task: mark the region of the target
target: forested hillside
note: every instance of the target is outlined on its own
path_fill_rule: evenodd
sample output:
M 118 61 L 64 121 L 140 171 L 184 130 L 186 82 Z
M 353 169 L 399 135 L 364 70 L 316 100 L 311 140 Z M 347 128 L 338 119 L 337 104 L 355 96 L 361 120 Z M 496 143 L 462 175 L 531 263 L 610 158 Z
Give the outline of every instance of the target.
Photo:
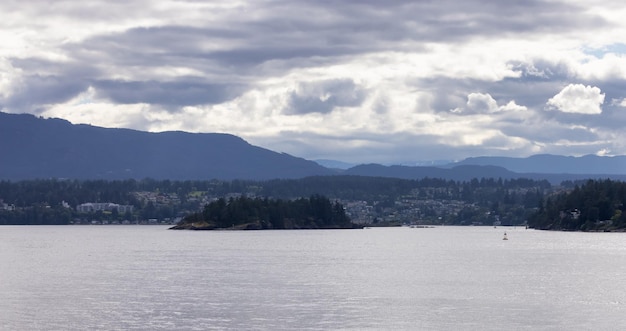
M 334 172 L 311 161 L 255 146 L 234 135 L 213 133 L 162 132 L 156 133 L 124 129 L 103 128 L 87 125 L 75 125 L 60 119 L 45 119 L 26 114 L 9 114 L 0 112 L 0 150 L 4 155 L 0 169 L 0 180 L 23 180 L 39 178 L 100 179 L 116 180 L 149 178 L 179 180 L 212 179 L 226 180 L 239 179 L 263 180 L 277 178 L 299 178 L 315 175 L 330 175 Z
M 571 191 L 565 192 L 548 197 L 538 212 L 529 218 L 529 226 L 540 229 L 559 230 L 592 231 L 609 231 L 624 230 L 626 226 L 626 183 L 607 180 L 596 181 L 591 180 L 582 185 L 576 185 Z

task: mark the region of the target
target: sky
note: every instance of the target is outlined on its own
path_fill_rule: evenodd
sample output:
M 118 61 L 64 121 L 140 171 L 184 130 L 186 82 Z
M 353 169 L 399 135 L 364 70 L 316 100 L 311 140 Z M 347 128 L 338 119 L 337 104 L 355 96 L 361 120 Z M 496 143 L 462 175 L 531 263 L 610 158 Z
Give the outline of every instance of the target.
M 568 1 L 520 0 L 354 1 L 306 0 L 202 1 L 117 0 L 97 1 L 2 0 L 0 10 L 0 112 L 29 113 L 46 118 L 63 118 L 73 123 L 156 132 L 177 130 L 208 133 L 217 132 L 237 135 L 254 145 L 308 159 L 329 159 L 352 163 L 419 164 L 437 160 L 458 160 L 475 156 L 501 156 L 524 157 L 536 154 L 589 155 L 626 155 L 626 40 L 626 8 L 621 0 L 572 0 Z

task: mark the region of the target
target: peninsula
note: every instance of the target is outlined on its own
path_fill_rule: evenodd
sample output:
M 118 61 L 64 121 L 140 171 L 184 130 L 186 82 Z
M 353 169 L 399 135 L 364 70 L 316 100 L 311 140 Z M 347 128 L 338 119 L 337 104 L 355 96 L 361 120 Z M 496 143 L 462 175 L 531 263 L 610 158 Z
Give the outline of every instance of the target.
M 533 228 L 547 230 L 610 232 L 624 232 L 626 228 L 626 214 L 624 210 L 626 203 L 626 183 L 608 180 L 589 180 L 584 185 L 576 186 L 572 190 L 551 195 L 547 197 L 537 212 L 529 217 L 528 225 Z

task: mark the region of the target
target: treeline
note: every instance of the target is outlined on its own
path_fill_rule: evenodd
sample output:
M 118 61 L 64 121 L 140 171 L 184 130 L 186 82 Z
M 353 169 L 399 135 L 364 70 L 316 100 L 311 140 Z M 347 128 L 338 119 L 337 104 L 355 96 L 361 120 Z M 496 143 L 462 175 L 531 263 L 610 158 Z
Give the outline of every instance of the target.
M 432 178 L 412 180 L 376 177 L 352 176 L 338 176 L 311 177 L 300 179 L 282 179 L 263 181 L 235 180 L 231 181 L 178 181 L 146 179 L 109 181 L 103 180 L 78 180 L 46 179 L 19 181 L 0 181 L 0 202 L 16 208 L 12 211 L 3 210 L 0 204 L 0 224 L 66 224 L 76 218 L 87 218 L 91 220 L 130 220 L 175 218 L 199 211 L 209 200 L 234 195 L 290 200 L 319 194 L 333 200 L 352 201 L 364 201 L 375 209 L 376 217 L 382 217 L 392 209 L 402 208 L 396 203 L 401 200 L 417 200 L 460 201 L 468 205 L 454 220 L 447 213 L 449 224 L 467 224 L 492 221 L 484 216 L 486 212 L 503 215 L 515 223 L 523 222 L 531 209 L 540 207 L 545 192 L 551 189 L 550 182 L 525 179 L 512 179 L 508 180 L 485 178 L 462 182 Z M 134 214 L 96 213 L 88 215 L 76 213 L 75 206 L 87 202 L 106 202 L 134 206 Z M 436 219 L 441 216 L 434 205 L 421 206 L 421 216 Z M 163 200 L 148 199 L 135 192 L 149 192 Z M 62 202 L 72 208 L 62 208 Z
M 302 198 L 291 200 L 251 198 L 243 196 L 236 198 L 225 199 L 221 198 L 206 205 L 202 212 L 195 213 L 186 217 L 172 229 L 187 229 L 202 230 L 231 228 L 238 229 L 341 229 L 358 227 L 353 224 L 345 213 L 343 206 L 337 202 L 332 203 L 328 198 L 318 195 L 314 195 L 309 198 Z
M 577 185 L 570 191 L 561 193 L 548 197 L 537 212 L 529 218 L 529 226 L 540 229 L 557 230 L 590 231 L 612 231 L 626 229 L 626 183 L 608 180 L 590 180 L 581 186 Z
M 74 215 L 71 209 L 63 208 L 50 208 L 48 205 L 37 204 L 26 208 L 22 208 L 11 211 L 0 209 L 0 225 L 62 225 L 70 223 Z
M 471 203 L 480 203 L 488 201 L 518 201 L 532 198 L 525 193 L 529 190 L 546 190 L 551 188 L 550 182 L 525 179 L 515 179 L 507 180 L 487 178 L 473 180 L 465 182 L 428 178 L 417 180 L 411 180 L 376 177 L 348 176 L 320 176 L 289 180 L 249 181 L 245 180 L 221 181 L 178 181 L 146 179 L 113 181 L 97 180 L 71 180 L 47 179 L 20 181 L 0 181 L 0 199 L 17 207 L 25 207 L 40 203 L 46 203 L 51 206 L 58 205 L 63 201 L 73 207 L 84 202 L 112 202 L 140 207 L 142 203 L 130 193 L 140 191 L 176 193 L 184 205 L 192 192 L 204 192 L 209 195 L 217 197 L 232 193 L 241 193 L 251 195 L 289 199 L 320 194 L 334 199 L 353 200 L 362 200 L 371 202 L 397 198 L 401 196 L 416 193 L 421 197 L 448 200 L 461 200 Z
M 334 198 L 349 200 L 362 200 L 370 202 L 385 200 L 389 199 L 394 200 L 401 196 L 415 193 L 424 198 L 432 198 L 444 200 L 460 200 L 470 203 L 477 203 L 499 201 L 518 201 L 531 198 L 525 195 L 528 190 L 542 191 L 550 189 L 551 185 L 547 180 L 515 179 L 506 180 L 490 178 L 474 179 L 470 181 L 457 181 L 434 178 L 428 178 L 412 180 L 381 177 L 344 176 L 316 176 L 300 179 L 280 179 L 262 182 L 259 193 L 264 196 L 286 198 L 319 194 Z M 533 196 L 532 203 L 536 205 L 538 201 Z M 524 196 L 516 196 L 520 193 Z
M 97 221 L 121 221 L 127 219 L 132 221 L 154 219 L 174 218 L 199 209 L 203 206 L 193 197 L 193 192 L 200 192 L 214 196 L 222 196 L 231 192 L 244 192 L 252 183 L 247 181 L 235 181 L 229 182 L 215 181 L 179 181 L 144 179 L 140 180 L 129 179 L 112 181 L 102 180 L 74 180 L 52 179 L 37 179 L 20 181 L 0 181 L 0 225 L 13 224 L 68 224 L 78 218 L 86 218 Z M 110 202 L 122 205 L 132 205 L 136 211 L 131 215 L 124 214 L 96 212 L 88 215 L 78 213 L 75 209 L 77 205 L 88 202 Z M 160 204 L 156 202 L 139 200 L 132 192 L 152 192 L 160 194 L 175 194 L 178 199 L 177 204 Z M 9 205 L 12 210 L 3 210 L 2 203 Z M 66 208 L 62 206 L 63 201 L 72 208 Z
M 402 221 L 420 221 L 426 224 L 470 225 L 475 224 L 490 225 L 499 220 L 503 225 L 513 225 L 524 224 L 529 216 L 542 204 L 545 194 L 553 188 L 547 180 L 540 181 L 528 179 L 510 179 L 506 180 L 490 178 L 475 179 L 464 182 L 434 178 L 411 180 L 377 177 L 345 176 L 326 176 L 324 177 L 312 177 L 296 180 L 274 180 L 263 183 L 259 190 L 262 195 L 286 198 L 302 195 L 321 194 L 331 198 L 349 201 L 365 201 L 373 207 L 374 217 L 384 219 L 391 214 L 401 215 L 410 214 L 403 217 Z M 442 204 L 425 203 L 415 206 L 420 201 L 438 201 Z M 453 204 L 464 204 L 463 209 L 448 207 Z M 419 207 L 419 215 L 414 211 Z
M 222 193 L 226 193 L 245 189 L 251 182 L 243 181 L 224 182 L 220 181 L 179 181 L 144 179 L 139 181 L 134 179 L 109 181 L 105 180 L 74 180 L 52 179 L 36 179 L 38 180 L 10 181 L 0 181 L 0 199 L 17 207 L 24 207 L 39 203 L 46 203 L 50 205 L 57 205 L 64 201 L 73 206 L 86 202 L 115 202 L 119 204 L 133 205 L 139 208 L 140 202 L 130 193 L 141 191 L 172 193 L 176 193 L 184 200 L 191 192 L 198 191 Z

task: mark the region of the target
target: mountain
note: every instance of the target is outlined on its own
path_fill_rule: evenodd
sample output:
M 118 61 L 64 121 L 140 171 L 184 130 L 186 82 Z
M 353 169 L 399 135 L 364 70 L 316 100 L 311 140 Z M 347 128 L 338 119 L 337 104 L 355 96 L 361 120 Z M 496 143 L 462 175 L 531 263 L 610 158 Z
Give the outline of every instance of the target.
M 182 180 L 220 179 L 224 180 L 239 179 L 264 180 L 278 178 L 299 178 L 315 175 L 330 175 L 332 171 L 314 162 L 282 153 L 278 153 L 252 145 L 240 138 L 229 134 L 197 134 L 181 132 L 152 133 L 126 129 L 113 129 L 82 125 L 74 125 L 62 119 L 45 119 L 26 114 L 9 114 L 0 112 L 0 180 L 15 180 L 39 178 L 108 179 L 146 178 Z
M 434 164 L 423 163 L 415 166 L 403 165 L 388 166 L 377 164 L 370 164 L 360 165 L 341 171 L 341 174 L 348 175 L 387 177 L 406 179 L 439 178 L 450 180 L 464 181 L 476 178 L 500 178 L 505 179 L 524 178 L 538 180 L 547 180 L 555 185 L 567 180 L 576 181 L 591 179 L 610 179 L 622 181 L 626 180 L 626 156 L 603 157 L 594 155 L 578 157 L 541 154 L 524 158 L 502 157 L 475 157 L 456 162 L 445 164 Z
M 541 155 L 536 155 L 525 158 L 501 157 L 480 157 L 468 158 L 459 162 L 449 164 L 445 167 L 455 167 L 461 165 L 489 165 L 502 167 L 514 172 L 523 173 L 564 174 L 577 174 L 581 175 L 588 174 L 626 175 L 626 156 L 603 157 L 594 155 L 588 155 L 579 157 L 551 155 L 543 154 Z
M 369 164 L 356 166 L 345 171 L 341 174 L 348 175 L 380 177 L 388 177 L 406 179 L 441 178 L 448 180 L 463 181 L 468 181 L 474 178 L 496 178 L 509 179 L 522 177 L 522 176 L 501 167 L 493 166 L 486 166 L 464 165 L 451 168 L 428 167 L 412 166 L 385 166 L 377 164 Z
M 626 180 L 626 156 L 602 157 L 591 155 L 580 157 L 573 157 L 550 155 L 537 155 L 526 158 L 492 157 L 477 157 L 446 165 L 416 166 L 385 166 L 377 164 L 360 165 L 349 168 L 349 164 L 323 160 L 317 161 L 334 169 L 330 169 L 315 162 L 251 145 L 242 139 L 229 134 L 172 132 L 152 133 L 126 129 L 112 129 L 83 125 L 74 125 L 62 119 L 45 119 L 25 114 L 9 114 L 0 112 L 0 180 L 15 180 L 41 178 L 102 179 L 152 178 L 177 180 L 236 179 L 261 180 L 342 174 L 351 175 L 401 178 L 405 179 L 438 178 L 463 181 L 475 178 L 526 178 L 539 180 L 546 179 L 556 184 L 566 180 L 603 179 Z
M 468 181 L 473 179 L 490 178 L 515 179 L 523 178 L 535 180 L 546 180 L 556 186 L 564 181 L 576 181 L 592 179 L 610 179 L 622 181 L 626 181 L 626 174 L 602 174 L 592 171 L 588 173 L 537 173 L 515 172 L 500 166 L 486 164 L 482 165 L 462 164 L 454 164 L 454 166 L 440 167 L 398 166 L 385 166 L 378 164 L 369 164 L 356 166 L 342 172 L 342 174 L 347 175 L 378 177 L 387 177 L 405 179 L 439 178 L 447 180 L 462 181 Z

